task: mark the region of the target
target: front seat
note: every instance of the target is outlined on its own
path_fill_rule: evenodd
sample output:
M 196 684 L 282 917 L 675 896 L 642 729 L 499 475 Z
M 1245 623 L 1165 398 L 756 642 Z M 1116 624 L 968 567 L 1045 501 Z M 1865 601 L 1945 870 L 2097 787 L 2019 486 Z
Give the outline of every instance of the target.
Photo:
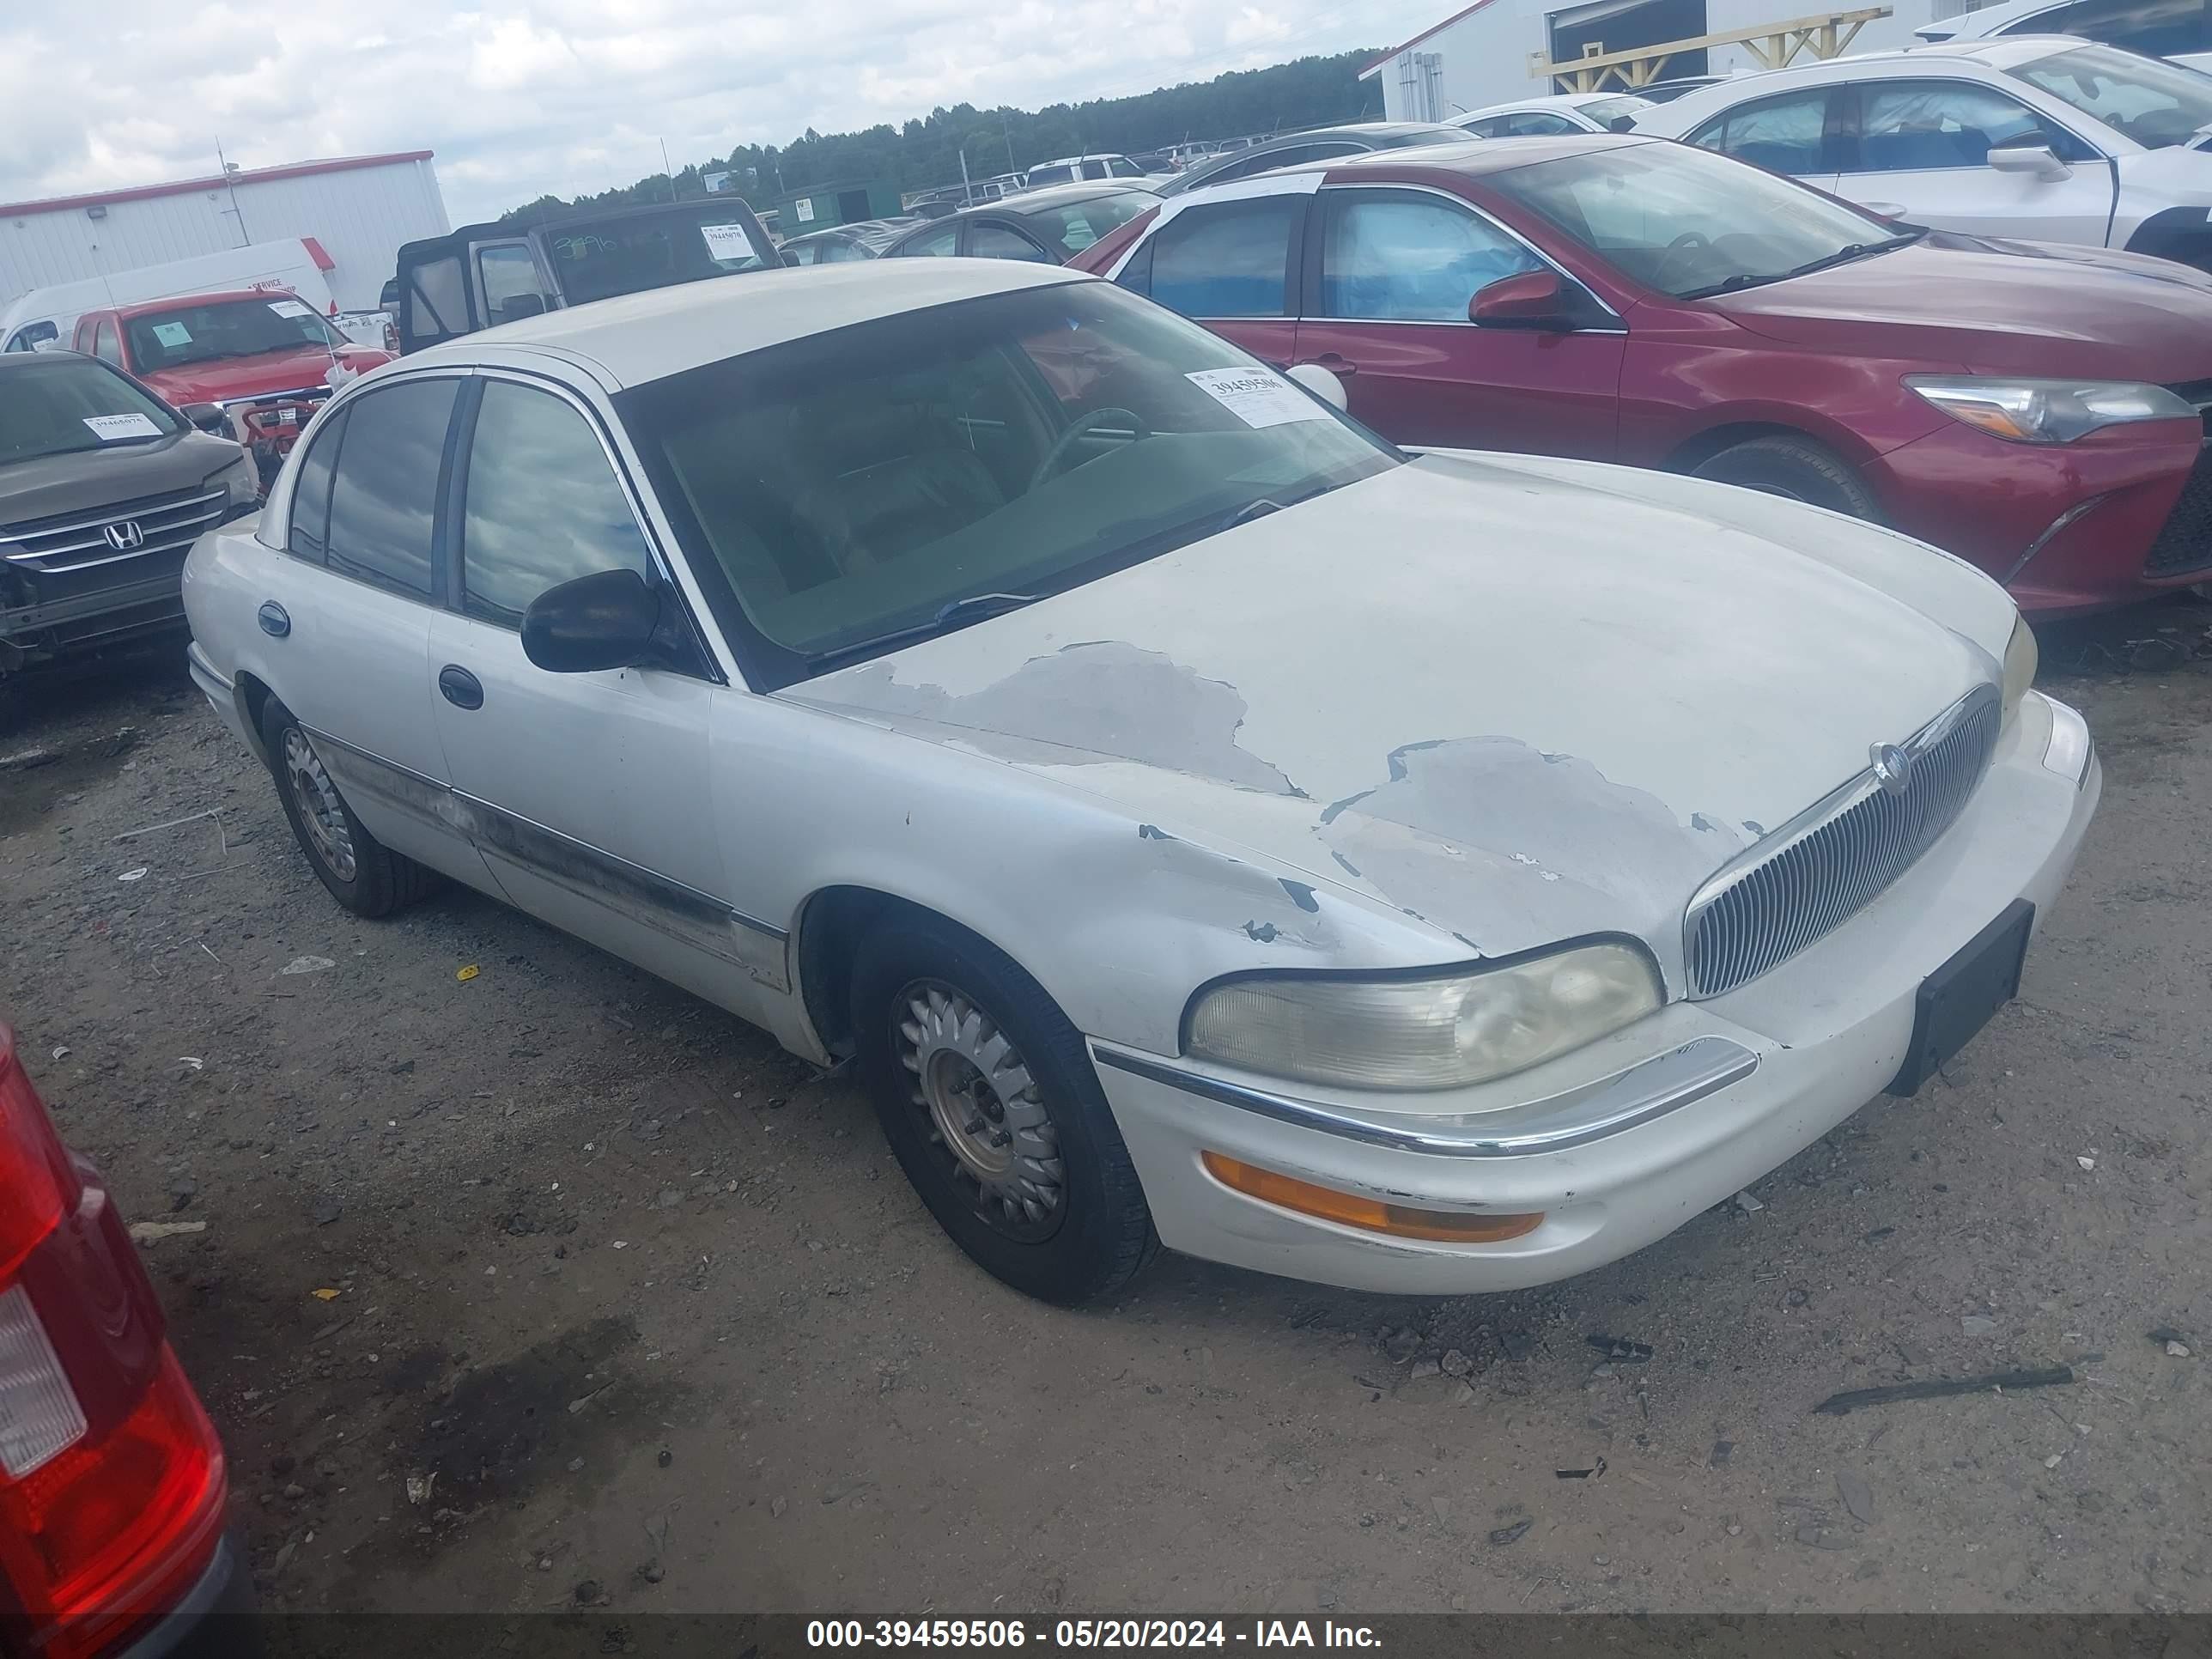
M 914 405 L 879 405 L 864 410 L 844 405 L 830 410 L 804 408 L 795 413 L 792 452 L 811 476 L 793 500 L 794 511 L 841 572 L 887 562 L 963 528 L 1004 505 L 1006 497 L 988 467 L 957 436 L 958 428 Z

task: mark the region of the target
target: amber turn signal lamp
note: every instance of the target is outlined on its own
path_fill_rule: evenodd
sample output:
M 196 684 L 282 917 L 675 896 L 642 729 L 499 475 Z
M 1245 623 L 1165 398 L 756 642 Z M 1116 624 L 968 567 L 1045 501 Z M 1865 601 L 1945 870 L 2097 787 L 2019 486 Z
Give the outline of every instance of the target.
M 1206 1151 L 1200 1154 L 1203 1165 L 1217 1181 L 1233 1190 L 1285 1209 L 1376 1233 L 1429 1241 L 1453 1243 L 1496 1243 L 1519 1237 L 1534 1231 L 1544 1220 L 1542 1214 L 1474 1214 L 1413 1208 L 1330 1189 Z

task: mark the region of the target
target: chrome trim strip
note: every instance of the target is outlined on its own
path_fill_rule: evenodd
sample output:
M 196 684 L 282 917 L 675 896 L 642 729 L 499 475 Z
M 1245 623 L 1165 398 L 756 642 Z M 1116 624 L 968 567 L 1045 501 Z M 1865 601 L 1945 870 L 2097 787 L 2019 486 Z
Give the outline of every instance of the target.
M 326 384 L 221 399 L 210 400 L 218 408 L 227 410 L 233 408 L 248 408 L 258 404 L 293 399 L 327 400 L 335 390 Z
M 42 562 L 56 556 L 44 553 L 23 553 L 7 555 L 8 562 L 22 568 L 46 574 L 68 574 L 161 553 L 187 550 L 201 533 L 218 522 L 211 516 L 203 523 L 175 527 L 191 532 L 173 540 L 143 545 L 126 552 L 51 565 Z
M 2031 542 L 2015 562 L 1997 577 L 2001 585 L 2008 584 L 2020 576 L 2051 541 L 2062 532 L 2106 498 L 2101 494 L 2084 499 L 2065 510 Z
M 1442 1157 L 1494 1158 L 1540 1155 L 1582 1146 L 1654 1121 L 1748 1078 L 1759 1066 L 1759 1054 L 1726 1038 L 1703 1036 L 1601 1080 L 1498 1113 L 1431 1117 L 1401 1114 L 1369 1115 L 1242 1085 L 1097 1043 L 1091 1045 L 1099 1064 L 1277 1121 L 1398 1152 Z
M 123 507 L 106 510 L 105 515 L 61 525 L 51 525 L 33 531 L 0 534 L 0 543 L 17 543 L 78 530 L 98 529 L 109 524 L 150 517 L 223 498 L 228 492 L 220 488 L 213 491 L 149 507 L 143 513 L 134 513 Z
M 382 786 L 364 779 L 364 786 L 393 805 L 459 834 L 483 849 L 509 859 L 552 880 L 590 882 L 601 894 L 612 885 L 687 920 L 726 921 L 782 945 L 789 940 L 787 931 L 744 914 L 719 898 L 369 751 L 302 721 L 301 727 L 317 742 L 389 775 Z

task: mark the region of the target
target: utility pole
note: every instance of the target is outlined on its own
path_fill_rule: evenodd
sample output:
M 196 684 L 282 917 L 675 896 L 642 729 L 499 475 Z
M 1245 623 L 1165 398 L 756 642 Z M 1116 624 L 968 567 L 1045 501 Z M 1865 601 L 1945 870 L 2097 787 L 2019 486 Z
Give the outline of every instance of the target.
M 1010 128 L 1006 112 L 1006 108 L 1002 104 L 1001 110 L 1002 134 L 1006 143 L 1009 171 L 1018 173 L 1018 169 L 1011 140 Z
M 665 147 L 665 137 L 659 141 L 664 164 L 664 176 L 669 185 L 672 204 L 678 200 L 675 182 Z
M 227 161 L 218 136 L 216 140 L 220 169 L 226 183 L 231 204 L 230 210 L 236 220 L 239 236 L 239 246 L 247 246 L 250 241 L 235 193 L 235 180 L 237 169 Z

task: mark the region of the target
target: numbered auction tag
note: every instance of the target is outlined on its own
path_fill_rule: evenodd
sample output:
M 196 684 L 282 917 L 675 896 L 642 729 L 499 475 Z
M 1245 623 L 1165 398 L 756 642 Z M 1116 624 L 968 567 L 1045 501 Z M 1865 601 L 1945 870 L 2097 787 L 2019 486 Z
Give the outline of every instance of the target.
M 163 435 L 163 430 L 146 416 L 139 412 L 87 417 L 82 422 L 105 443 L 137 438 L 157 437 Z
M 1261 428 L 1303 421 L 1324 421 L 1332 418 L 1328 411 L 1297 386 L 1265 368 L 1210 369 L 1187 373 L 1186 378 L 1250 427 Z

